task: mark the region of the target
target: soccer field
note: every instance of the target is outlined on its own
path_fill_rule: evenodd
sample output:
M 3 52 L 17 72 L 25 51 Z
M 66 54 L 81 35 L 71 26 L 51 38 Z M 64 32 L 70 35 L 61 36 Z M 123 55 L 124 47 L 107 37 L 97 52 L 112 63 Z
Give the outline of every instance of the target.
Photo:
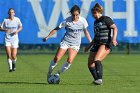
M 18 56 L 17 69 L 15 72 L 9 73 L 8 71 L 8 67 L 6 61 L 6 56 L 1 54 L 0 59 L 0 93 L 140 93 L 140 55 L 117 55 L 113 54 L 108 56 L 103 62 L 104 69 L 103 84 L 102 86 L 91 84 L 92 80 L 93 81 L 92 77 L 89 72 L 87 66 L 87 60 L 88 56 L 87 54 L 83 55 L 79 54 L 74 61 L 71 67 L 68 71 L 61 74 L 60 79 L 61 79 L 60 84 L 56 85 L 52 85 L 48 84 L 46 78 L 46 74 L 50 60 L 55 56 L 53 55 L 20 55 Z M 55 71 L 54 72 L 59 69 L 66 59 L 67 56 L 64 56 L 63 58 L 55 69 Z

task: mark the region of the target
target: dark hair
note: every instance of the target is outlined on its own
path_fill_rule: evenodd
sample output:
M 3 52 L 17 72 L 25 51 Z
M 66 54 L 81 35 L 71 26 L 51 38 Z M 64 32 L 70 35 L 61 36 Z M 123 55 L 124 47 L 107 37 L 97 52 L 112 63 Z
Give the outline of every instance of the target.
M 14 8 L 9 8 L 8 13 L 8 15 L 10 11 L 13 10 L 15 11 Z
M 96 11 L 102 14 L 104 11 L 103 7 L 98 3 L 96 3 L 91 10 L 91 12 Z
M 71 8 L 70 13 L 72 14 L 76 11 L 78 11 L 80 15 L 80 8 L 76 5 L 75 5 Z

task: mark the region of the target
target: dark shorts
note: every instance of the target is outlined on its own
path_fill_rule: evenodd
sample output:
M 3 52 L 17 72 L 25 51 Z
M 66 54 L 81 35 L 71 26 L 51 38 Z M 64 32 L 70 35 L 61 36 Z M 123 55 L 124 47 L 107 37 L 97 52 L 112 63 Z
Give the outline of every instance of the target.
M 90 50 L 92 52 L 97 52 L 99 48 L 101 45 L 98 45 L 94 44 Z M 112 50 L 111 45 L 109 44 L 105 44 L 106 47 L 110 49 L 111 52 Z

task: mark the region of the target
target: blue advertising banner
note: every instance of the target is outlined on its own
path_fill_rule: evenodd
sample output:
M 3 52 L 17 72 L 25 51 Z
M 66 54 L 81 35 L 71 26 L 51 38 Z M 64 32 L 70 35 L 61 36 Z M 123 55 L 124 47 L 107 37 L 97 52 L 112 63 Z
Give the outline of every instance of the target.
M 23 25 L 23 29 L 19 34 L 19 39 L 21 44 L 34 44 L 59 43 L 63 37 L 66 29 L 62 29 L 59 31 L 45 42 L 46 43 L 42 42 L 42 38 L 46 36 L 52 29 L 59 25 L 60 22 L 67 17 L 70 16 L 69 11 L 72 6 L 76 4 L 80 7 L 81 11 L 80 15 L 86 18 L 88 23 L 89 24 L 88 29 L 93 39 L 94 34 L 93 29 L 93 27 L 94 19 L 91 14 L 91 9 L 94 5 L 94 4 L 98 2 L 99 3 L 104 7 L 105 11 L 104 10 L 104 15 L 110 16 L 114 21 L 116 24 L 118 28 L 118 34 L 117 41 L 120 42 L 136 43 L 140 43 L 140 37 L 139 39 L 140 33 L 140 13 L 138 12 L 140 9 L 140 0 L 0 0 L 0 22 L 1 24 L 4 19 L 4 18 L 8 17 L 8 13 L 7 13 L 9 8 L 14 8 L 16 13 L 16 16 L 19 17 Z M 0 44 L 3 44 L 4 32 L 0 32 Z M 88 43 L 88 41 L 84 35 L 83 33 L 82 38 L 82 43 Z

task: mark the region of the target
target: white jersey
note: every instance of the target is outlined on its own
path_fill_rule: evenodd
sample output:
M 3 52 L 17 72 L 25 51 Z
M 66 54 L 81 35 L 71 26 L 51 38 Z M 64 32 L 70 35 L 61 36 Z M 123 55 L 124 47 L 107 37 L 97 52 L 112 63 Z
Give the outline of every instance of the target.
M 79 46 L 81 43 L 81 34 L 84 30 L 85 29 L 87 28 L 88 24 L 85 18 L 84 18 L 80 16 L 79 17 L 78 21 L 76 22 L 72 21 L 72 16 L 71 16 L 67 18 L 61 23 L 60 22 L 59 28 L 65 27 L 66 31 L 65 36 L 64 34 L 63 41 L 64 41 L 70 44 L 71 45 L 73 45 L 76 46 L 74 45 Z
M 6 33 L 5 36 L 5 41 L 10 42 L 16 40 L 18 41 L 18 34 L 14 35 L 13 33 L 18 30 L 19 27 L 23 25 L 22 24 L 19 18 L 15 17 L 14 18 L 13 20 L 7 19 L 9 18 L 5 19 L 4 20 L 1 25 L 1 28 L 10 30 L 10 32 Z

